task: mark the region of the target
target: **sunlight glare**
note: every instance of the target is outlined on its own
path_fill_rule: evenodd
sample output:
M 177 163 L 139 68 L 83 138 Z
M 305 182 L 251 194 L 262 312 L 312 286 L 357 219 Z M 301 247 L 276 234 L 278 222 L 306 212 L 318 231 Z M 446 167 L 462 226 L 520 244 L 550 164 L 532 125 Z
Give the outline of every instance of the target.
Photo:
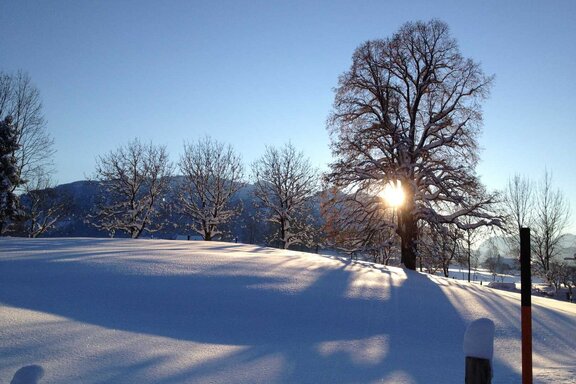
M 404 201 L 404 193 L 401 184 L 399 180 L 397 180 L 396 183 L 392 182 L 392 181 L 386 184 L 381 194 L 382 198 L 392 207 L 396 208 L 401 206 Z

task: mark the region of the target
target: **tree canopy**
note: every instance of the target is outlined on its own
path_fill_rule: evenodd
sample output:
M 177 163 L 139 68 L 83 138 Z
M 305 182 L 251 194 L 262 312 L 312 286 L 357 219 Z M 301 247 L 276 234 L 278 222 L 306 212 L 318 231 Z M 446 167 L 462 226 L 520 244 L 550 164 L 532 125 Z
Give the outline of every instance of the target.
M 406 23 L 390 38 L 367 41 L 354 50 L 351 68 L 340 76 L 328 125 L 334 158 L 327 180 L 337 187 L 349 192 L 361 190 L 373 193 L 384 188 L 385 183 L 400 181 L 404 196 L 403 205 L 397 208 L 397 232 L 401 239 L 402 261 L 408 269 L 415 269 L 419 223 L 452 224 L 462 229 L 498 223 L 488 206 L 495 197 L 487 194 L 474 170 L 479 157 L 477 140 L 482 121 L 481 103 L 488 95 L 494 77 L 485 75 L 477 62 L 463 57 L 446 24 L 437 20 L 427 22 Z M 465 216 L 476 220 L 461 220 Z

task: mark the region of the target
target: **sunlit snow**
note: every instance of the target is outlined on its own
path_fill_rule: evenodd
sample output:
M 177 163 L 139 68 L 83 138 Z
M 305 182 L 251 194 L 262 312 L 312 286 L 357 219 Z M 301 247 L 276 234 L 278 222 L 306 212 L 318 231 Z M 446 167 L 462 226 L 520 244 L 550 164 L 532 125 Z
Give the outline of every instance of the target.
M 520 294 L 394 268 L 336 258 L 248 245 L 213 242 L 109 239 L 0 239 L 0 247 L 0 382 L 8 383 L 21 367 L 32 366 L 44 371 L 40 383 L 436 383 L 462 383 L 464 379 L 463 337 L 468 324 L 482 316 L 495 323 L 494 364 L 494 383 L 520 383 Z M 535 297 L 533 301 L 535 383 L 569 383 L 576 376 L 576 305 Z

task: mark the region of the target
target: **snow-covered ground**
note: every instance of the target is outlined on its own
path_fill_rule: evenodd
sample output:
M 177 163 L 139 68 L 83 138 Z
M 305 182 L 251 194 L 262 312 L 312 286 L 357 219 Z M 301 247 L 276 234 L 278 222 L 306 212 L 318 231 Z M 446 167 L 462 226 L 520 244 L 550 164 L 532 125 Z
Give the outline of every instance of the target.
M 463 337 L 468 323 L 486 316 L 495 322 L 494 383 L 520 383 L 520 302 L 518 294 L 490 289 L 485 286 L 337 258 L 237 244 L 176 241 L 105 239 L 1 239 L 0 249 L 0 382 L 9 383 L 17 369 L 35 364 L 31 372 L 44 372 L 40 383 L 443 383 L 462 383 L 464 379 Z M 576 383 L 576 305 L 543 298 L 533 298 L 534 365 L 535 383 Z
M 492 282 L 517 283 L 520 287 L 520 275 L 518 270 L 516 274 L 498 274 L 494 275 L 489 271 L 485 269 L 480 269 L 474 270 L 474 268 L 471 272 L 471 281 L 479 283 L 481 282 L 485 284 Z M 468 270 L 464 267 L 451 267 L 449 270 L 449 274 L 450 278 L 467 281 L 468 277 Z M 534 276 L 532 278 L 533 283 L 540 282 L 541 280 Z M 441 272 L 437 273 L 440 274 Z

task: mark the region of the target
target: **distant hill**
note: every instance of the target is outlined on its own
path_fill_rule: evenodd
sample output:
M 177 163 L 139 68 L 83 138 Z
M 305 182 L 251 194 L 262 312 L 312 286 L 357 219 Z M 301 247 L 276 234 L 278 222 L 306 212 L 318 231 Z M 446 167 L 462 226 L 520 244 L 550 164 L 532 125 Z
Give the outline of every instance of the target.
M 574 234 L 565 234 L 562 239 L 562 249 L 563 247 L 561 254 L 562 258 L 571 258 L 576 260 L 576 235 Z
M 492 236 L 481 243 L 478 248 L 481 260 L 485 260 L 492 253 L 497 252 L 503 257 L 509 259 L 513 259 L 517 257 L 510 251 L 508 243 L 507 237 L 503 236 Z M 563 235 L 560 241 L 560 249 L 559 258 L 563 259 L 566 258 L 573 258 L 576 253 L 576 235 L 568 233 Z
M 65 215 L 61 220 L 57 222 L 56 226 L 45 234 L 46 237 L 108 237 L 107 233 L 99 230 L 95 227 L 87 222 L 88 215 L 92 213 L 97 204 L 99 197 L 103 192 L 101 183 L 94 181 L 78 181 L 76 182 L 59 185 L 54 188 L 56 196 L 63 197 L 68 200 L 68 204 Z
M 508 241 L 506 236 L 493 236 L 486 239 L 478 245 L 478 250 L 480 254 L 481 259 L 487 258 L 489 254 L 494 251 L 498 253 L 502 256 L 508 255 L 509 251 Z

